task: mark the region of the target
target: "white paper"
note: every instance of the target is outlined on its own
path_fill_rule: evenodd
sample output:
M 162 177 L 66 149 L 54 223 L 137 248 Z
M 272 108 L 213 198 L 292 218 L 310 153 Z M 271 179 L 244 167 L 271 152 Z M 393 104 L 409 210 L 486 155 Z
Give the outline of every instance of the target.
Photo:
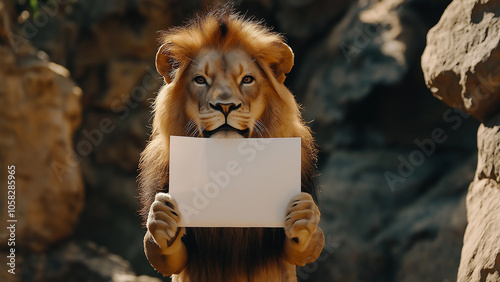
M 301 138 L 265 138 L 223 139 L 197 138 L 170 136 L 170 152 L 169 193 L 177 202 L 181 217 L 180 226 L 195 227 L 284 227 L 286 208 L 293 197 L 301 193 Z

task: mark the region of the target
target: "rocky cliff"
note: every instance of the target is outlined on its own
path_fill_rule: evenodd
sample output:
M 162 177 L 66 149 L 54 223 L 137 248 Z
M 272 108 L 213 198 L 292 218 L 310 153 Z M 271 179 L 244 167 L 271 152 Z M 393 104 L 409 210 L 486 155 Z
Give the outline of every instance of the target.
M 7 183 L 7 178 L 14 181 L 8 195 L 7 185 L 2 185 L 1 221 L 15 220 L 16 238 L 19 246 L 34 251 L 42 251 L 72 233 L 84 204 L 84 190 L 81 171 L 75 162 L 73 151 L 73 137 L 80 125 L 82 110 L 80 102 L 82 91 L 70 78 L 70 72 L 63 67 L 49 61 L 46 54 L 35 48 L 27 42 L 15 43 L 10 32 L 5 6 L 0 6 L 0 23 L 0 34 L 4 35 L 0 45 L 0 115 L 1 119 L 0 128 L 2 135 L 0 142 L 0 152 L 2 167 L 2 183 Z M 2 247 L 6 246 L 7 233 L 2 229 Z
M 436 97 L 451 106 L 461 109 L 482 122 L 477 132 L 478 160 L 475 174 L 467 195 L 467 225 L 457 281 L 500 281 L 500 206 L 499 163 L 500 125 L 500 1 L 495 0 L 483 1 L 458 1 L 454 0 L 443 14 L 438 24 L 429 31 L 427 47 L 422 57 L 422 62 L 426 83 Z
M 286 83 L 304 108 L 304 115 L 313 129 L 321 151 L 319 167 L 321 224 L 326 236 L 325 248 L 318 261 L 298 269 L 299 281 L 452 281 L 456 279 L 464 233 L 467 222 L 465 206 L 467 187 L 475 177 L 477 122 L 462 111 L 451 108 L 429 95 L 419 61 L 426 43 L 426 34 L 437 22 L 450 1 L 371 0 L 315 1 L 251 0 L 237 2 L 237 9 L 264 21 L 286 36 L 296 55 L 296 64 Z M 218 1 L 163 1 L 159 0 L 107 1 L 55 1 L 39 3 L 37 15 L 32 15 L 32 8 L 21 2 L 4 2 L 4 11 L 10 19 L 11 31 L 1 31 L 3 48 L 11 53 L 9 67 L 0 69 L 0 80 L 9 82 L 27 75 L 13 48 L 24 42 L 32 46 L 31 62 L 43 62 L 34 75 L 36 83 L 17 83 L 17 88 L 2 88 L 1 100 L 12 100 L 0 115 L 6 116 L 3 126 L 18 135 L 1 135 L 1 159 L 7 163 L 20 159 L 17 173 L 32 168 L 35 173 L 26 177 L 32 183 L 45 183 L 49 177 L 47 161 L 58 160 L 64 165 L 73 165 L 74 169 L 65 174 L 67 182 L 47 186 L 69 200 L 63 200 L 23 183 L 29 194 L 19 199 L 37 210 L 28 212 L 25 217 L 50 218 L 55 210 L 67 229 L 55 235 L 45 230 L 45 224 L 33 226 L 33 238 L 46 238 L 41 247 L 23 250 L 18 281 L 66 281 L 71 277 L 81 281 L 146 281 L 153 278 L 138 275 L 158 276 L 144 257 L 141 240 L 144 233 L 137 213 L 138 207 L 136 187 L 137 163 L 149 134 L 150 104 L 162 82 L 154 67 L 157 31 L 183 23 L 187 17 Z M 25 87 L 31 96 L 21 99 L 17 93 Z M 85 201 L 83 205 L 82 186 L 85 190 Z

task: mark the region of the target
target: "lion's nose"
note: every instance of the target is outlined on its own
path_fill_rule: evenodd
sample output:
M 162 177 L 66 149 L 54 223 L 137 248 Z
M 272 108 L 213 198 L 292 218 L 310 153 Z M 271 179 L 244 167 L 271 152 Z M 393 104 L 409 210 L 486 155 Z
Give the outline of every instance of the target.
M 235 110 L 241 107 L 241 103 L 237 105 L 233 103 L 216 103 L 215 105 L 210 103 L 210 107 L 223 113 L 225 117 L 227 117 L 231 111 Z

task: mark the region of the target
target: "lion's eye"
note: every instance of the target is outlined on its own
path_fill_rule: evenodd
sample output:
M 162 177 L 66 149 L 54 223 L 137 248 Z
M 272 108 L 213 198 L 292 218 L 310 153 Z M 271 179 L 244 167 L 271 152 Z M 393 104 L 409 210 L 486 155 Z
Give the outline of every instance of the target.
M 207 83 L 206 79 L 202 76 L 198 75 L 200 76 L 196 76 L 193 80 L 195 83 L 200 84 L 207 84 Z
M 243 76 L 242 83 L 247 84 L 252 83 L 255 79 L 254 77 L 250 75 L 246 75 L 244 78 Z

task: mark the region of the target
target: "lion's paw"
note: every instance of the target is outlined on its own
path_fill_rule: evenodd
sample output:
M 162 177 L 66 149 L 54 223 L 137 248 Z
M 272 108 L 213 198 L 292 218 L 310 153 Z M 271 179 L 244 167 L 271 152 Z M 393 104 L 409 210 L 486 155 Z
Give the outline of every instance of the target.
M 178 224 L 180 220 L 180 214 L 178 210 L 176 201 L 168 193 L 157 193 L 154 201 L 150 208 L 147 221 L 147 228 L 157 245 L 159 245 L 162 250 L 166 250 L 170 246 L 177 236 L 181 236 Z
M 302 193 L 292 199 L 287 208 L 285 223 L 285 232 L 287 237 L 299 245 L 299 249 L 307 247 L 317 227 L 320 217 L 320 213 L 318 208 L 310 194 L 302 192 Z

